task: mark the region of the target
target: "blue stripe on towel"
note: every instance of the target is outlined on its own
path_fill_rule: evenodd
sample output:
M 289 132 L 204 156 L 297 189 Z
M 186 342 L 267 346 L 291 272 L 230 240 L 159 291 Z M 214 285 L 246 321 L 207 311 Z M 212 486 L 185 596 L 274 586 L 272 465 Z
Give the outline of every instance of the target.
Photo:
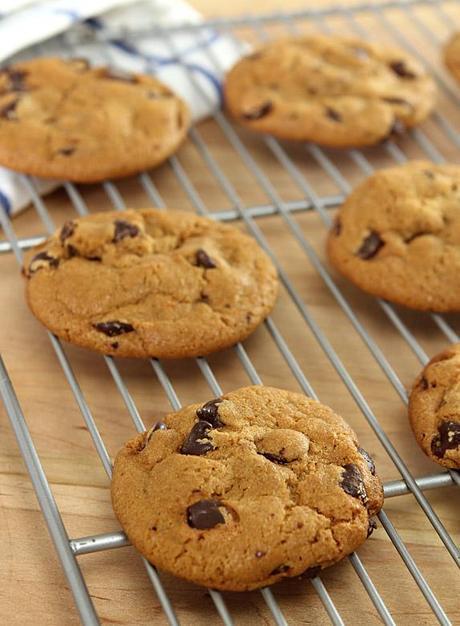
M 1 206 L 8 216 L 11 215 L 11 203 L 8 197 L 0 190 L 0 204 Z

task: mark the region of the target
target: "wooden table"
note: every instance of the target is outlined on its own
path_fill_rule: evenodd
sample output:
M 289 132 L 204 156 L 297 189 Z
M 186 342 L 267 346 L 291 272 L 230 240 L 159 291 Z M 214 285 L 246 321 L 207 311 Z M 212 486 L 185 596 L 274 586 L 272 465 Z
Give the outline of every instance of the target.
M 0 255 L 1 301 L 0 346 L 70 537 L 76 537 L 119 529 L 110 505 L 109 483 L 46 333 L 29 312 L 24 301 L 22 280 L 13 254 Z M 5 413 L 0 406 L 0 624 L 67 626 L 79 623 L 70 592 L 56 556 Z M 414 476 L 432 474 L 440 470 L 418 450 L 409 428 L 403 403 L 279 215 L 256 220 L 297 291 L 344 364 Z M 103 624 L 167 624 L 137 553 L 130 547 L 81 557 L 79 561 Z M 356 430 L 363 445 L 375 456 L 379 472 L 385 481 L 401 478 L 398 472 L 284 289 L 272 317 L 320 398 L 344 415 Z M 460 624 L 459 584 L 455 565 L 413 497 L 409 495 L 386 500 L 385 510 L 451 619 Z M 382 527 L 359 551 L 359 555 L 398 624 L 433 624 L 437 622 Z M 86 351 L 64 346 L 111 456 L 134 433 L 133 425 L 102 358 Z M 404 385 L 410 386 L 421 364 L 376 303 L 335 276 L 340 288 Z M 345 621 L 350 624 L 379 624 L 378 616 L 348 560 L 326 572 L 322 578 Z M 201 135 L 246 206 L 270 204 L 270 198 L 231 149 L 214 122 L 208 121 L 199 125 Z M 120 362 L 119 367 L 146 423 L 170 410 L 166 397 L 147 362 Z M 329 624 L 323 607 L 310 584 L 291 582 L 278 585 L 274 591 L 289 624 Z M 244 345 L 265 383 L 295 389 L 299 387 L 265 327 L 260 328 Z M 163 579 L 182 624 L 220 624 L 209 595 L 204 590 L 164 575 Z M 231 208 L 231 203 L 210 175 L 190 141 L 179 151 L 179 159 L 209 210 Z M 259 138 L 239 133 L 284 202 L 303 202 L 305 196 Z M 165 364 L 183 404 L 213 396 L 195 364 L 179 363 Z M 260 594 L 225 595 L 237 625 L 270 624 L 270 614 Z M 288 147 L 290 157 L 319 194 L 335 196 L 343 193 L 301 147 Z M 400 310 L 400 316 L 429 355 L 445 346 L 447 340 L 427 316 Z M 450 533 L 458 540 L 460 534 L 458 489 L 444 488 L 425 494 Z M 210 357 L 210 364 L 225 391 L 248 383 L 248 379 L 232 350 Z M 167 164 L 152 175 L 168 206 L 193 209 L 192 204 Z M 320 259 L 324 260 L 323 247 L 325 229 L 316 211 L 296 213 L 296 222 Z M 194 5 L 208 15 L 232 15 L 247 10 L 247 2 L 216 3 L 209 0 L 195 0 Z M 458 162 L 460 151 L 443 136 L 435 120 L 423 125 L 428 138 L 451 159 Z M 124 197 L 134 208 L 151 204 L 137 180 L 125 180 L 118 186 Z M 424 40 L 409 19 L 395 16 L 409 37 L 439 66 L 436 47 Z M 13 220 L 18 236 L 45 233 L 33 209 Z M 57 191 L 46 202 L 57 224 L 73 212 L 64 191 Z M 347 154 L 333 155 L 333 162 L 352 184 L 363 178 L 363 171 Z M 110 208 L 110 201 L 99 186 L 82 188 L 82 193 L 91 210 Z M 261 0 L 251 3 L 251 10 L 304 8 L 305 0 Z M 393 159 L 382 148 L 366 153 L 373 166 L 390 165 Z M 424 155 L 415 139 L 401 139 L 402 151 L 413 159 Z M 450 99 L 442 98 L 440 110 L 458 126 L 458 112 Z M 448 32 L 444 23 L 433 19 L 432 26 L 444 39 Z M 362 21 L 384 40 L 386 36 L 371 19 Z M 329 22 L 343 32 L 349 27 L 342 18 Z M 459 10 L 449 3 L 447 12 L 460 23 Z M 449 319 L 459 331 L 459 316 Z M 444 75 L 453 91 L 458 88 Z

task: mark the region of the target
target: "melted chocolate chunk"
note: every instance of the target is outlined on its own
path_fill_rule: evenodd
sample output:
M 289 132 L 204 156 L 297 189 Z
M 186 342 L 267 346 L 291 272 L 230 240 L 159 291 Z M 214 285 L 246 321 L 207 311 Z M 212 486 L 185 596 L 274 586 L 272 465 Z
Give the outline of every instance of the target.
M 356 254 L 364 260 L 367 260 L 374 257 L 378 252 L 384 245 L 383 241 L 378 233 L 372 230 L 369 235 L 364 239 L 361 245 Z
M 181 454 L 192 455 L 196 455 L 198 456 L 203 455 L 215 448 L 209 438 L 209 432 L 212 428 L 212 424 L 201 419 L 200 421 L 196 422 L 185 440 L 180 450 Z
M 337 217 L 334 221 L 332 227 L 332 232 L 335 236 L 339 236 L 341 234 L 342 228 L 342 224 L 340 218 Z
M 258 454 L 262 455 L 263 456 L 267 459 L 272 462 L 280 465 L 284 465 L 288 463 L 286 459 L 279 455 L 274 454 L 267 452 L 259 452 Z
M 326 109 L 325 109 L 327 117 L 336 122 L 341 122 L 343 118 L 342 117 L 336 110 L 330 107 L 326 107 Z
M 128 222 L 121 220 L 115 220 L 114 225 L 115 228 L 113 242 L 116 243 L 123 239 L 127 237 L 134 237 L 139 234 L 139 230 L 137 226 Z
M 432 440 L 431 445 L 431 449 L 434 455 L 440 458 L 444 457 L 446 451 L 455 449 L 460 447 L 460 423 L 450 420 L 442 422 L 438 428 L 438 434 Z
M 344 491 L 353 497 L 358 498 L 364 505 L 368 500 L 367 494 L 361 473 L 358 467 L 353 464 L 347 464 L 343 466 L 343 472 L 340 485 Z
M 358 451 L 363 457 L 367 464 L 370 471 L 372 475 L 375 475 L 375 471 L 376 471 L 374 460 L 372 458 L 366 450 L 360 447 L 358 447 Z
M 428 383 L 427 379 L 424 377 L 422 377 L 418 385 L 419 389 L 423 391 L 428 389 L 429 386 Z
M 11 120 L 15 120 L 17 119 L 16 114 L 16 107 L 19 101 L 20 100 L 16 99 L 6 105 L 1 109 L 0 110 L 0 117 L 4 118 L 11 121 Z
M 299 579 L 311 579 L 317 577 L 321 570 L 321 566 L 315 566 L 307 568 L 304 572 L 303 572 L 299 575 Z
M 203 420 L 209 423 L 214 428 L 218 428 L 223 426 L 224 424 L 220 421 L 218 413 L 218 405 L 222 402 L 222 398 L 216 398 L 204 404 L 201 408 L 197 409 L 196 414 L 199 420 Z
M 264 552 L 259 550 L 255 552 L 255 556 L 256 558 L 260 558 L 264 556 L 265 556 L 266 552 Z
M 28 270 L 29 274 L 32 274 L 41 269 L 47 266 L 54 268 L 58 267 L 59 263 L 59 259 L 51 256 L 45 251 L 37 254 L 31 259 Z
M 290 566 L 283 564 L 281 565 L 280 565 L 273 570 L 271 571 L 269 575 L 272 576 L 284 573 L 291 569 Z
M 247 120 L 257 120 L 263 118 L 271 112 L 273 108 L 273 103 L 270 101 L 268 101 L 263 103 L 258 107 L 251 110 L 243 114 L 243 118 Z
M 207 254 L 204 250 L 200 249 L 196 252 L 195 260 L 196 258 L 196 265 L 199 266 L 203 267 L 206 269 L 211 269 L 216 267 L 216 266 L 212 260 Z
M 390 69 L 397 75 L 402 78 L 411 80 L 416 78 L 416 74 L 411 71 L 407 66 L 404 61 L 397 60 L 389 64 Z
M 15 70 L 7 68 L 6 70 L 9 80 L 9 88 L 13 91 L 26 91 L 26 87 L 24 81 L 24 80 L 28 72 L 19 70 Z
M 68 156 L 72 155 L 75 151 L 76 149 L 77 148 L 73 147 L 68 146 L 70 147 L 65 147 L 58 150 L 57 153 L 64 156 Z
M 93 324 L 94 328 L 110 337 L 116 336 L 127 333 L 132 332 L 135 330 L 131 324 L 114 320 L 110 320 L 112 321 L 107 321 Z
M 368 529 L 367 533 L 367 537 L 369 537 L 377 527 L 377 524 L 374 518 L 370 518 L 369 521 Z
M 187 508 L 187 522 L 190 527 L 202 530 L 210 529 L 220 524 L 225 523 L 224 517 L 219 509 L 219 500 L 205 499 L 197 502 Z
M 64 223 L 64 224 L 61 229 L 60 233 L 59 238 L 61 242 L 62 243 L 74 233 L 76 225 L 74 221 L 69 220 Z

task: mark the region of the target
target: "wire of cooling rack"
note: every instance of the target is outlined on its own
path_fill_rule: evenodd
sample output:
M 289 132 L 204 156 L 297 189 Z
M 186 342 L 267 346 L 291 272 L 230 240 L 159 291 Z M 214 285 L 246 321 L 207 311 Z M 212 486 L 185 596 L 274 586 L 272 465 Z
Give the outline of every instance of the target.
M 349 182 L 325 151 L 315 146 L 307 145 L 306 150 L 336 184 L 342 194 L 327 197 L 317 193 L 311 181 L 299 171 L 285 148 L 271 137 L 262 140 L 304 195 L 303 201 L 284 202 L 265 173 L 252 157 L 249 150 L 223 114 L 217 110 L 213 118 L 233 150 L 250 171 L 267 198 L 267 204 L 247 207 L 226 174 L 213 159 L 207 145 L 198 129 L 192 129 L 190 137 L 210 174 L 230 201 L 232 209 L 212 213 L 212 217 L 222 221 L 240 219 L 255 238 L 268 252 L 279 269 L 282 282 L 308 327 L 332 364 L 403 478 L 385 484 L 385 497 L 412 493 L 453 558 L 458 562 L 458 549 L 424 494 L 424 490 L 459 484 L 458 472 L 444 472 L 415 479 L 398 454 L 349 373 L 289 279 L 256 222 L 256 217 L 272 214 L 280 215 L 403 402 L 408 402 L 404 386 L 386 358 L 317 256 L 294 218 L 297 212 L 316 210 L 327 227 L 330 221 L 327 208 L 338 205 L 351 188 Z M 90 625 L 100 623 L 75 558 L 80 555 L 129 545 L 125 535 L 119 532 L 72 539 L 68 538 L 4 364 L 0 361 L 0 390 L 26 463 L 83 623 Z M 264 18 L 216 21 L 212 24 L 229 34 L 234 26 L 252 26 L 258 36 L 264 37 L 263 23 L 280 22 L 290 29 L 304 16 L 315 17 L 320 25 L 325 16 L 343 14 L 353 28 L 360 30 L 354 18 L 358 11 L 376 12 L 372 5 L 362 5 L 355 10 L 337 9 L 330 11 L 281 14 Z M 107 474 L 111 475 L 111 462 L 94 418 L 62 345 L 56 337 L 48 333 L 52 344 Z M 439 622 L 450 625 L 449 619 L 386 513 L 381 512 L 380 521 Z M 316 394 L 274 321 L 269 318 L 265 323 L 270 336 L 303 391 L 314 398 Z M 354 554 L 348 558 L 384 624 L 395 624 L 394 619 L 358 556 Z M 145 430 L 142 418 L 113 358 L 103 357 L 137 431 Z M 177 180 L 199 213 L 208 215 L 208 209 L 182 164 L 178 155 L 170 159 L 170 166 Z M 0 252 L 13 252 L 20 263 L 23 249 L 35 244 L 40 238 L 17 239 L 11 222 L 4 212 L 0 212 L 0 221 L 8 241 L 0 242 Z M 409 345 L 422 364 L 429 358 L 414 336 L 401 319 L 395 309 L 385 302 L 379 302 L 388 319 Z M 179 622 L 156 570 L 144 560 L 145 567 L 169 623 L 176 626 Z M 171 380 L 160 361 L 151 359 L 151 366 L 173 409 L 180 408 L 180 401 Z M 318 576 L 311 582 L 333 624 L 343 624 L 343 620 L 323 582 Z M 48 232 L 54 231 L 54 223 L 43 199 L 38 196 L 31 180 L 23 178 L 33 197 L 34 207 Z M 243 345 L 239 344 L 233 349 L 251 383 L 260 384 L 262 380 Z M 264 589 L 261 593 L 277 626 L 288 624 L 271 589 Z M 429 158 L 441 163 L 443 156 L 420 129 L 411 134 Z M 220 395 L 221 388 L 207 360 L 199 357 L 195 362 L 214 395 Z M 154 205 L 162 207 L 164 203 L 149 174 L 139 175 L 139 182 Z M 75 185 L 66 182 L 65 189 L 77 213 L 83 215 L 89 210 Z M 458 147 L 460 138 L 450 121 L 439 113 L 434 118 L 448 140 Z M 233 621 L 221 593 L 209 591 L 216 609 L 225 625 L 232 625 Z M 363 153 L 352 149 L 347 155 L 364 175 L 372 172 L 372 165 Z M 124 200 L 116 186 L 107 181 L 102 187 L 115 208 L 124 209 Z M 444 318 L 433 314 L 432 320 L 450 341 L 458 340 L 457 334 Z M 378 15 L 384 27 L 406 47 L 410 45 L 384 14 L 380 8 Z M 429 0 L 403 4 L 389 2 L 385 8 L 400 8 L 406 12 L 416 5 L 433 5 L 439 12 L 443 9 Z M 383 148 L 397 162 L 403 162 L 408 158 L 396 144 L 387 143 Z M 428 28 L 418 17 L 413 23 L 423 32 Z M 205 27 L 189 29 L 199 38 Z M 197 93 L 203 94 L 199 84 L 189 75 Z M 446 94 L 458 98 L 449 85 Z M 168 33 L 162 35 L 172 44 Z

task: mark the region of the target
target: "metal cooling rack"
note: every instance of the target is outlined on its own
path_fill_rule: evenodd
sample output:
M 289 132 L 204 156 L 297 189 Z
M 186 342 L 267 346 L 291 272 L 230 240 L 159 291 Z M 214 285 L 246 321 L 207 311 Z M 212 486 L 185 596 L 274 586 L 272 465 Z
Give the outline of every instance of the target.
M 371 153 L 352 150 L 341 153 L 341 164 L 337 165 L 334 152 L 311 145 L 304 145 L 305 152 L 340 192 L 327 196 L 316 190 L 314 181 L 297 166 L 288 147 L 270 137 L 257 139 L 272 155 L 299 191 L 300 199 L 285 201 L 246 145 L 244 134 L 234 128 L 223 112 L 215 111 L 213 119 L 228 144 L 228 149 L 241 160 L 266 198 L 265 204 L 247 206 L 228 174 L 214 159 L 199 127 L 190 130 L 189 138 L 198 152 L 210 178 L 220 187 L 231 207 L 211 213 L 213 218 L 221 221 L 240 220 L 271 257 L 278 269 L 281 281 L 306 325 L 298 331 L 311 333 L 334 368 L 393 463 L 400 478 L 385 484 L 385 498 L 407 494 L 415 499 L 457 566 L 460 561 L 459 550 L 423 491 L 460 484 L 459 472 L 450 471 L 414 478 L 347 369 L 274 253 L 257 221 L 262 216 L 279 215 L 343 312 L 403 402 L 407 403 L 407 392 L 392 366 L 320 259 L 295 218 L 300 212 L 315 211 L 327 228 L 331 221 L 328 209 L 339 205 L 352 187 L 342 168 L 345 159 L 362 177 L 373 172 Z M 447 100 L 458 107 L 460 92 L 408 39 L 393 18 L 395 12 L 407 19 L 418 34 L 438 47 L 443 43 L 431 26 L 433 18 L 444 27 L 446 36 L 455 27 L 451 12 L 456 3 L 417 0 L 409 2 L 389 2 L 379 7 L 370 4 L 339 8 L 216 20 L 200 25 L 176 27 L 191 32 L 198 43 L 213 28 L 231 37 L 237 47 L 242 44 L 235 36 L 242 28 L 254 40 L 265 40 L 272 27 L 292 32 L 308 23 L 318 30 L 334 30 L 336 18 L 352 33 L 366 37 L 368 32 L 363 25 L 367 20 L 377 21 L 380 35 L 396 42 L 421 60 L 433 74 Z M 88 626 L 100 623 L 78 563 L 78 556 L 129 545 L 123 532 L 69 539 L 4 363 L 0 359 L 0 392 L 83 624 Z M 47 333 L 107 475 L 111 476 L 112 468 L 110 458 L 96 422 L 60 341 Z M 386 512 L 379 513 L 380 522 L 438 622 L 445 625 L 452 623 Z M 318 397 L 272 317 L 264 325 L 301 389 L 311 397 Z M 404 339 L 422 365 L 427 362 L 428 356 L 397 310 L 385 301 L 377 300 L 393 331 Z M 348 558 L 383 623 L 396 623 L 359 556 L 355 553 Z M 209 211 L 179 156 L 174 156 L 168 161 L 179 185 L 199 214 L 208 215 Z M 0 253 L 14 253 L 18 262 L 22 262 L 22 251 L 42 240 L 42 236 L 18 238 L 7 214 L 3 209 L 0 220 L 7 239 L 0 242 Z M 141 416 L 113 358 L 102 356 L 137 430 L 145 430 Z M 444 144 L 451 147 L 457 160 L 460 155 L 460 136 L 453 119 L 439 109 L 433 115 L 433 122 Z M 180 624 L 156 568 L 143 560 L 148 575 L 169 624 Z M 410 132 L 410 141 L 429 159 L 441 164 L 446 158 L 437 143 L 420 128 Z M 150 364 L 173 410 L 181 406 L 173 383 L 160 361 L 152 359 Z M 321 579 L 317 577 L 310 581 L 332 623 L 338 625 L 345 623 Z M 31 193 L 35 209 L 48 234 L 56 229 L 46 203 L 36 192 L 33 180 L 23 177 Z M 262 380 L 244 346 L 238 343 L 233 349 L 250 383 L 261 384 Z M 287 622 L 276 599 L 276 587 L 260 591 L 276 625 L 285 626 Z M 164 207 L 163 199 L 149 174 L 143 172 L 137 180 L 154 205 Z M 208 361 L 197 357 L 196 362 L 213 395 L 223 392 Z M 73 184 L 65 183 L 64 188 L 77 214 L 84 215 L 88 210 L 81 192 Z M 402 163 L 409 158 L 402 147 L 388 141 L 377 150 L 395 163 Z M 210 594 L 218 614 L 226 626 L 234 624 L 223 595 L 210 589 Z M 460 341 L 456 331 L 441 315 L 431 314 L 430 318 L 448 342 Z M 125 208 L 123 197 L 115 184 L 107 180 L 102 187 L 116 210 Z M 200 97 L 207 98 L 199 82 L 192 73 L 188 78 Z M 156 31 L 169 42 L 173 53 L 171 31 Z M 64 35 L 62 43 L 70 53 L 69 44 Z M 106 54 L 110 62 L 110 45 Z

